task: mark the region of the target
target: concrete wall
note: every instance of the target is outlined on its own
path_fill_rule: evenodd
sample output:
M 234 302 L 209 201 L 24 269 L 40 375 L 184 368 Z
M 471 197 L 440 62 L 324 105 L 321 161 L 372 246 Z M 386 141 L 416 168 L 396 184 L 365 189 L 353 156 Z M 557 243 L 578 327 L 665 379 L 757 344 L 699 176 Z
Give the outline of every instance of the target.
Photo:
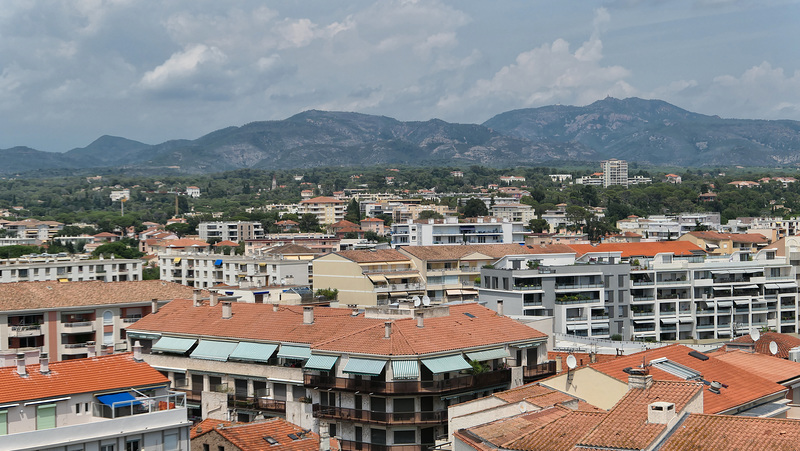
M 607 410 L 613 407 L 625 394 L 628 390 L 627 383 L 613 378 L 591 368 L 587 367 L 565 373 L 539 382 L 540 384 L 569 394 L 584 400 L 593 405 Z

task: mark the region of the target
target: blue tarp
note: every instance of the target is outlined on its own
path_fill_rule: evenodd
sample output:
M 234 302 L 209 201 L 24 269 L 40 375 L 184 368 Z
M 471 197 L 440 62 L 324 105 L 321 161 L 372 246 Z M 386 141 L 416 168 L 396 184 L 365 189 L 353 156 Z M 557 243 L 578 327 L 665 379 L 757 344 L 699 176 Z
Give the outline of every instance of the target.
M 214 265 L 217 266 L 221 266 L 223 262 L 223 260 L 221 259 L 217 259 L 216 261 L 215 259 Z
M 102 403 L 109 406 L 114 407 L 120 407 L 133 405 L 137 405 L 141 404 L 134 396 L 127 392 L 126 392 L 97 396 L 97 399 Z

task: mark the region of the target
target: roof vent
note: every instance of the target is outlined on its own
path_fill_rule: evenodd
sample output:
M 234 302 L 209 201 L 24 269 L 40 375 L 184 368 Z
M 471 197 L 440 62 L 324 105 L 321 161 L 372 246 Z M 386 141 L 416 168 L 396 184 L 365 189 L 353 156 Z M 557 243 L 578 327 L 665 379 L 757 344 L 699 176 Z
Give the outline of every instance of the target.
M 706 361 L 710 358 L 706 355 L 697 351 L 692 351 L 688 353 L 688 355 L 693 357 L 702 361 Z
M 268 443 L 271 445 L 279 444 L 278 443 L 278 441 L 274 438 L 270 436 L 264 436 L 263 439 Z
M 670 402 L 655 402 L 648 405 L 648 423 L 653 424 L 667 424 L 676 417 L 675 404 Z
M 709 391 L 716 394 L 720 394 L 721 393 L 721 389 L 724 385 L 718 381 L 712 381 L 709 387 Z

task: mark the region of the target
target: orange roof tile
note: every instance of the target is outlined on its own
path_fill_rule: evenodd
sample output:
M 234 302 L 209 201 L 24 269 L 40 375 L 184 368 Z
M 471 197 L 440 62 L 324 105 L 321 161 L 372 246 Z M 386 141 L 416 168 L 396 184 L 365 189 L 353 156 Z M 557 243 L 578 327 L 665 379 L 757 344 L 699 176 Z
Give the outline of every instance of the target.
M 212 430 L 218 426 L 229 426 L 233 424 L 231 421 L 219 420 L 208 418 L 193 426 L 190 431 L 190 440 L 195 438 Z
M 281 418 L 276 417 L 257 422 L 239 424 L 215 420 L 206 420 L 199 424 L 205 431 L 195 435 L 193 439 L 214 431 L 242 451 L 265 451 L 269 450 L 308 451 L 316 451 L 320 449 L 319 435 L 304 429 Z M 335 439 L 331 439 L 331 449 L 339 449 L 338 443 Z M 267 442 L 264 437 L 270 437 L 277 441 L 274 445 Z M 289 433 L 300 437 L 296 439 L 290 438 Z M 191 433 L 195 434 L 196 426 Z
M 766 244 L 769 240 L 764 235 L 756 233 L 722 233 L 711 231 L 691 231 L 686 234 L 705 240 L 721 241 L 722 240 L 730 240 L 736 243 L 762 243 Z
M 596 245 L 584 244 L 569 244 L 565 245 L 582 255 L 592 252 L 621 252 L 622 258 L 639 257 L 652 257 L 659 253 L 672 253 L 678 256 L 688 256 L 706 253 L 699 246 L 687 241 L 662 241 L 660 242 L 616 243 L 601 243 Z
M 50 373 L 42 374 L 39 370 L 40 366 L 36 364 L 26 366 L 28 376 L 24 377 L 17 374 L 16 367 L 8 367 L 0 368 L 0 403 L 5 403 L 58 397 L 74 394 L 165 384 L 169 382 L 162 374 L 143 361 L 139 362 L 134 360 L 131 353 L 125 353 L 98 357 L 60 361 L 49 363 Z
M 349 250 L 336 252 L 335 254 L 357 263 L 361 263 L 380 262 L 385 261 L 389 262 L 402 261 L 409 261 L 410 259 L 405 255 L 394 249 L 377 249 L 373 250 Z
M 424 319 L 424 327 L 419 328 L 414 318 L 394 320 L 391 338 L 384 339 L 384 319 L 365 318 L 362 314 L 353 318 L 351 309 L 314 308 L 314 324 L 303 324 L 303 306 L 281 306 L 277 312 L 273 310 L 273 306 L 265 304 L 232 303 L 233 316 L 229 319 L 222 319 L 222 305 L 193 307 L 191 300 L 175 300 L 160 309 L 157 314 L 146 315 L 127 330 L 154 331 L 179 335 L 197 336 L 200 329 L 205 336 L 273 342 L 304 343 L 321 350 L 391 356 L 396 355 L 418 355 L 488 346 L 501 343 L 543 339 L 547 335 L 504 316 L 499 316 L 493 311 L 474 303 L 450 306 L 450 315 Z
M 535 421 L 536 429 L 515 440 L 508 442 L 504 447 L 509 449 L 526 450 L 532 450 L 545 449 L 555 451 L 570 450 L 590 431 L 608 415 L 604 412 L 571 411 L 563 408 L 553 408 L 525 416 L 530 421 Z M 564 414 L 560 416 L 553 410 L 561 410 Z
M 792 348 L 800 346 L 800 338 L 799 338 L 786 334 L 771 332 L 761 333 L 759 340 L 755 344 L 755 351 L 762 354 L 772 355 L 769 349 L 770 343 L 774 341 L 778 347 L 778 352 L 776 356 L 784 359 L 788 358 L 788 351 Z M 743 343 L 753 343 L 753 340 L 748 333 L 733 340 L 734 342 Z
M 800 377 L 800 362 L 795 362 L 765 354 L 747 352 L 740 350 L 719 353 L 714 355 L 714 358 L 728 363 L 739 368 L 744 372 L 751 373 L 776 383 L 779 383 Z
M 343 204 L 344 201 L 335 198 L 322 196 L 318 197 L 301 201 L 300 204 L 315 204 L 324 203 Z
M 224 240 L 214 244 L 214 247 L 221 247 L 225 246 L 234 247 L 238 246 L 238 244 L 239 243 L 228 240 Z
M 197 240 L 182 238 L 183 239 L 170 240 L 164 241 L 161 245 L 173 248 L 198 247 L 206 247 L 210 245 L 207 242 L 199 240 Z
M 789 419 L 767 418 L 719 415 L 691 414 L 675 431 L 667 440 L 661 450 L 666 451 L 725 450 L 796 450 L 800 441 L 800 421 Z
M 472 244 L 470 245 L 447 245 L 425 246 L 405 246 L 401 248 L 403 252 L 425 261 L 435 261 L 458 260 L 472 254 L 482 254 L 493 259 L 498 259 L 508 255 L 543 254 L 563 253 L 574 254 L 574 250 L 565 245 L 559 244 L 532 246 L 522 246 L 518 244 Z

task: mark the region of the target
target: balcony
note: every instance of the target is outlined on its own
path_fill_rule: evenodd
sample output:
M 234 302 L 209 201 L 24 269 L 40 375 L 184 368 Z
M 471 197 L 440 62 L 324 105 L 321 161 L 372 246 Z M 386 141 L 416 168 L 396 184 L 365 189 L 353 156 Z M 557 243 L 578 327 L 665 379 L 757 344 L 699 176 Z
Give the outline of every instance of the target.
M 650 280 L 636 280 L 632 281 L 632 283 L 633 286 L 647 286 L 654 285 L 654 281 Z
M 654 301 L 656 297 L 652 296 L 632 296 L 632 301 L 636 302 L 649 301 Z
M 633 312 L 633 316 L 636 317 L 648 316 L 652 316 L 656 313 L 653 311 L 641 311 L 637 312 Z
M 427 381 L 405 381 L 389 382 L 373 380 L 346 378 L 308 374 L 304 374 L 304 385 L 309 388 L 324 390 L 331 389 L 347 391 L 361 391 L 373 393 L 392 394 L 422 394 L 445 393 L 457 391 L 473 390 L 482 388 L 507 384 L 511 382 L 511 370 L 507 369 L 488 372 L 476 375 L 461 376 L 445 380 Z
M 95 331 L 95 327 L 94 322 L 90 321 L 79 321 L 77 322 L 70 322 L 62 323 L 63 333 L 69 334 L 73 334 L 90 333 Z
M 140 315 L 134 315 L 132 316 L 127 316 L 123 318 L 122 317 L 122 322 L 125 323 L 134 323 L 143 317 Z
M 271 399 L 263 397 L 257 397 L 243 396 L 235 394 L 228 394 L 228 406 L 231 407 L 260 410 L 273 412 L 286 413 L 286 401 Z
M 512 290 L 520 291 L 537 290 L 542 290 L 542 285 L 514 285 L 513 287 L 512 285 Z
M 562 284 L 557 283 L 555 287 L 557 290 L 570 289 L 589 289 L 604 288 L 604 283 L 596 283 L 574 284 L 570 283 Z
M 314 418 L 322 418 L 361 423 L 366 423 L 386 425 L 406 425 L 443 424 L 447 422 L 447 411 L 397 412 L 384 412 L 329 406 L 322 406 L 318 404 L 314 404 L 312 408 Z
M 63 346 L 62 355 L 73 355 L 88 354 L 88 345 L 85 343 L 71 343 L 62 345 Z
M 18 325 L 16 326 L 9 326 L 9 337 L 32 337 L 44 335 L 41 329 L 41 325 Z
M 148 397 L 144 399 L 137 397 L 138 402 L 133 403 L 129 400 L 115 402 L 111 405 L 107 405 L 98 403 L 94 403 L 93 416 L 103 418 L 112 419 L 136 415 L 147 414 L 160 411 L 178 409 L 184 409 L 186 406 L 186 399 L 183 393 L 178 393 L 174 392 L 167 395 Z
M 523 379 L 525 383 L 527 383 L 547 377 L 556 374 L 556 362 L 552 360 L 550 361 L 539 364 L 523 367 Z
M 374 292 L 405 291 L 425 290 L 425 285 L 420 283 L 401 283 L 399 284 L 383 284 L 374 286 Z
M 404 445 L 395 445 L 373 444 L 360 441 L 344 440 L 339 440 L 341 451 L 426 451 L 431 449 L 435 444 L 425 445 L 412 444 Z

